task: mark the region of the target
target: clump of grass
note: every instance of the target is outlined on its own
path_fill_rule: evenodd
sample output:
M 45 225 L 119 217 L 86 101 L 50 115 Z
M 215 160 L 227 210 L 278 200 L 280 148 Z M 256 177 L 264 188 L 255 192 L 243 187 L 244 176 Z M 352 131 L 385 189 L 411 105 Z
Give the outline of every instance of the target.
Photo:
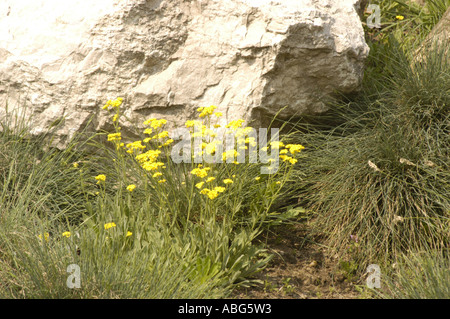
M 431 251 L 424 251 L 420 252 L 410 252 L 402 257 L 397 261 L 395 269 L 392 275 L 388 276 L 382 276 L 383 293 L 377 293 L 378 297 L 392 299 L 390 298 L 401 299 L 448 299 L 450 295 L 450 262 L 449 255 L 441 252 Z
M 446 11 L 450 6 L 450 0 L 427 0 L 423 6 L 412 1 L 398 0 L 380 0 L 370 2 L 380 6 L 381 29 L 366 29 L 367 33 L 373 38 L 384 44 L 388 42 L 387 37 L 392 35 L 400 42 L 400 46 L 405 50 L 409 50 L 413 47 L 419 46 L 432 29 L 438 22 Z
M 307 150 L 301 168 L 305 178 L 298 183 L 300 202 L 316 213 L 315 225 L 318 232 L 326 234 L 330 245 L 343 255 L 351 241 L 351 236 L 356 236 L 359 240 L 358 258 L 360 270 L 365 270 L 364 265 L 375 262 L 388 262 L 391 258 L 413 247 L 420 249 L 424 247 L 442 249 L 449 246 L 449 234 L 447 225 L 450 217 L 449 173 L 449 102 L 450 84 L 449 61 L 443 53 L 446 49 L 436 47 L 425 54 L 425 59 L 421 62 L 416 61 L 413 56 L 405 54 L 405 50 L 399 46 L 394 37 L 390 37 L 388 41 L 390 57 L 384 56 L 385 51 L 371 52 L 376 55 L 377 63 L 389 64 L 389 73 L 382 69 L 367 71 L 376 78 L 365 77 L 362 93 L 350 98 L 347 102 L 331 105 L 331 110 L 321 118 L 307 124 L 298 124 L 298 138 L 301 138 Z

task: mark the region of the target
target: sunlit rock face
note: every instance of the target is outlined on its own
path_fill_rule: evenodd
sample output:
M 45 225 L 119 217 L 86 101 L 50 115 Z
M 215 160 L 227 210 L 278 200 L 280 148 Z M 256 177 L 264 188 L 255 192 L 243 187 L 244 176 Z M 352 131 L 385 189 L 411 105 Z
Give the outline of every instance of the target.
M 58 130 L 56 144 L 62 148 L 74 133 L 84 128 L 92 117 L 92 130 L 107 129 L 110 119 L 101 108 L 107 100 L 120 96 L 124 98 L 124 111 L 129 120 L 122 124 L 124 130 L 135 125 L 140 126 L 147 117 L 163 117 L 175 127 L 194 117 L 196 108 L 215 104 L 222 113 L 224 123 L 241 117 L 256 126 L 261 125 L 263 117 L 272 116 L 283 109 L 279 116 L 285 118 L 306 113 L 319 113 L 325 110 L 324 100 L 336 91 L 350 92 L 358 89 L 363 75 L 363 66 L 368 50 L 357 11 L 360 5 L 358 0 L 232 0 L 94 0 L 1 0 L 0 5 L 0 118 L 6 118 L 12 109 L 24 111 L 31 124 L 33 134 L 40 134 L 56 121 L 64 120 Z

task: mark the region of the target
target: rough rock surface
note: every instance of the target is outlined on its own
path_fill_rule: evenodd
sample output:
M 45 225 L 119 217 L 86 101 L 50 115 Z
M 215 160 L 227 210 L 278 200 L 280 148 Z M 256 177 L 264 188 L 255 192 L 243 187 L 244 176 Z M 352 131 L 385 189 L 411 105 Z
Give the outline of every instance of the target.
M 93 114 L 92 128 L 96 130 L 108 128 L 109 119 L 101 108 L 107 100 L 120 96 L 124 98 L 125 113 L 130 122 L 123 124 L 125 130 L 133 124 L 140 126 L 147 117 L 163 117 L 175 125 L 182 125 L 186 119 L 193 118 L 197 107 L 214 104 L 224 113 L 223 122 L 241 118 L 251 121 L 257 126 L 263 116 L 272 116 L 285 107 L 279 116 L 287 118 L 294 114 L 323 112 L 325 107 L 322 101 L 336 91 L 349 92 L 357 90 L 362 78 L 364 61 L 369 51 L 358 14 L 360 0 L 233 0 L 74 0 L 70 1 L 48 0 L 2 0 L 0 4 L 0 119 L 13 109 L 22 109 L 31 120 L 34 135 L 43 132 L 55 121 L 65 119 L 58 132 L 60 147 L 77 131 L 84 128 Z

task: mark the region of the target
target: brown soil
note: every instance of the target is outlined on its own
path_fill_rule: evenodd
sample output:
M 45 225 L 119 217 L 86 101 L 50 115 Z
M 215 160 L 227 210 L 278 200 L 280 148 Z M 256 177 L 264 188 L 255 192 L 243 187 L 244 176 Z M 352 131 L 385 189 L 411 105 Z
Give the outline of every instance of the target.
M 320 238 L 309 239 L 305 223 L 279 226 L 260 236 L 259 240 L 267 246 L 268 252 L 275 255 L 266 268 L 256 276 L 263 284 L 249 288 L 240 288 L 234 292 L 232 298 L 241 299 L 324 299 L 346 299 L 365 298 L 358 288 L 361 283 L 359 278 L 353 278 L 340 268 L 337 256 L 330 256 L 329 250 L 324 247 Z

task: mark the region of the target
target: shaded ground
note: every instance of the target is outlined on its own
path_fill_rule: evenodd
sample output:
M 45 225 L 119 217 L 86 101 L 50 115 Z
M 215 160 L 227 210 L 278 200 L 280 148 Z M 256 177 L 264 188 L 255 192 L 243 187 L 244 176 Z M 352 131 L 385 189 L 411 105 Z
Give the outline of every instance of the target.
M 232 297 L 238 299 L 242 298 L 277 299 L 285 298 L 306 299 L 345 299 L 364 298 L 364 294 L 360 293 L 361 278 L 353 278 L 339 267 L 339 259 L 335 256 L 330 256 L 318 237 L 313 239 L 307 237 L 308 233 L 304 224 L 299 224 L 279 226 L 275 228 L 270 232 L 260 236 L 259 240 L 265 243 L 268 247 L 269 252 L 275 255 L 266 269 L 259 273 L 257 278 L 264 283 L 256 287 L 244 288 L 235 291 Z

